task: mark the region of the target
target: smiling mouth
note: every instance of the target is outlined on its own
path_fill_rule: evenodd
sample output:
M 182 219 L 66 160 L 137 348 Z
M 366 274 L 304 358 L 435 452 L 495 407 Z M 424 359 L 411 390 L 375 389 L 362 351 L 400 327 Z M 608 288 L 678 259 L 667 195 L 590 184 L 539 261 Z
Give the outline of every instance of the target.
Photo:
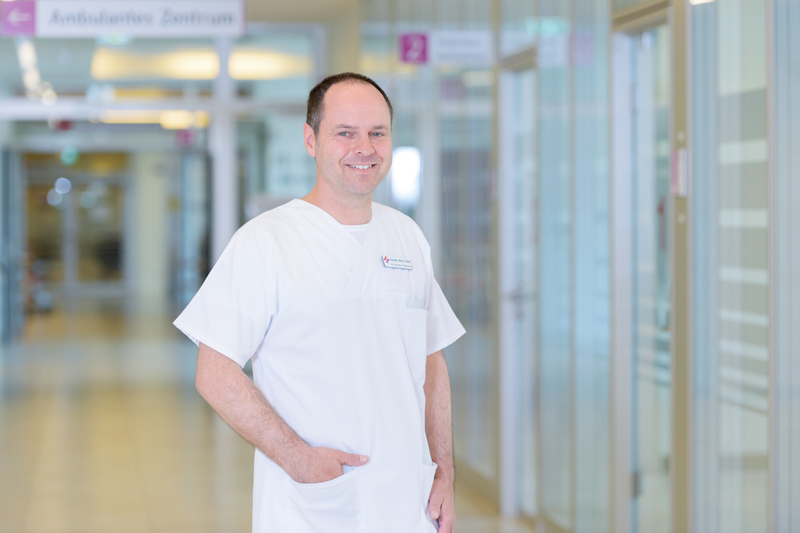
M 360 165 L 348 164 L 349 167 L 361 170 L 365 170 L 375 166 L 377 166 L 374 164 Z

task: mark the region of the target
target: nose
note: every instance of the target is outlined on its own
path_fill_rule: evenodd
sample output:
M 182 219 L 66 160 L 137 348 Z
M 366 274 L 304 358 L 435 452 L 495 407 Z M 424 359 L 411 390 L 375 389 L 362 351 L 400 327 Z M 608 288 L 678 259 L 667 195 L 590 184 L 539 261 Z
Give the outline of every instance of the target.
M 362 155 L 372 155 L 375 151 L 371 141 L 371 137 L 368 135 L 364 136 L 359 136 L 356 141 L 356 143 L 353 150 L 355 154 Z

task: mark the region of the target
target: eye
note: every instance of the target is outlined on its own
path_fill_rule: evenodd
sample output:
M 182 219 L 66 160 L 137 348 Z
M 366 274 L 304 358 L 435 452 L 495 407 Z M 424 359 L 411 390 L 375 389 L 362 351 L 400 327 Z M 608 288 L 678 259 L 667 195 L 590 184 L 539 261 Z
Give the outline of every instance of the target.
M 384 133 L 380 132 L 374 132 L 372 135 L 376 137 L 381 137 L 385 135 Z
M 342 132 L 338 133 L 339 136 L 344 137 L 348 136 L 349 132 Z

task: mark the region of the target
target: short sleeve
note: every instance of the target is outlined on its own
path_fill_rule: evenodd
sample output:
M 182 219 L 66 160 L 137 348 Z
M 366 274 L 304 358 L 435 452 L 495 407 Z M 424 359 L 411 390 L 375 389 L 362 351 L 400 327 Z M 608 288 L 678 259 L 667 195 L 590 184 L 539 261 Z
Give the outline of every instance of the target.
M 274 267 L 265 261 L 263 245 L 246 225 L 236 233 L 229 243 L 195 296 L 173 324 L 199 346 L 201 342 L 235 361 L 242 367 L 252 357 L 265 336 L 272 318 L 277 312 L 277 291 L 271 282 L 274 277 Z
M 427 341 L 427 350 L 428 356 L 450 345 L 467 332 L 456 316 L 445 297 L 431 270 L 430 291 L 428 306 Z
M 454 313 L 436 279 L 433 270 L 430 246 L 418 226 L 414 224 L 415 235 L 422 249 L 425 263 L 428 290 L 427 301 L 428 316 L 427 321 L 427 354 L 430 355 L 448 346 L 464 335 L 466 331 Z

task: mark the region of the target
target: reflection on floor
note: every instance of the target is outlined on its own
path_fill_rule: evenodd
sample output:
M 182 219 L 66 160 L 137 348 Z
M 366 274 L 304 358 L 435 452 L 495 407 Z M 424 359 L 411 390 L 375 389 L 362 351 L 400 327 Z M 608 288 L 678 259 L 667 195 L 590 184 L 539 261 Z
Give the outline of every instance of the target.
M 42 315 L 30 318 L 22 342 L 2 349 L 0 356 L 0 532 L 43 532 L 108 533 L 143 532 L 186 533 L 250 531 L 253 449 L 213 413 L 194 390 L 195 347 L 177 334 L 165 318 L 154 316 L 127 316 L 112 309 L 105 312 Z M 530 531 L 517 523 L 498 519 L 485 503 L 458 490 L 458 533 L 522 533 Z

